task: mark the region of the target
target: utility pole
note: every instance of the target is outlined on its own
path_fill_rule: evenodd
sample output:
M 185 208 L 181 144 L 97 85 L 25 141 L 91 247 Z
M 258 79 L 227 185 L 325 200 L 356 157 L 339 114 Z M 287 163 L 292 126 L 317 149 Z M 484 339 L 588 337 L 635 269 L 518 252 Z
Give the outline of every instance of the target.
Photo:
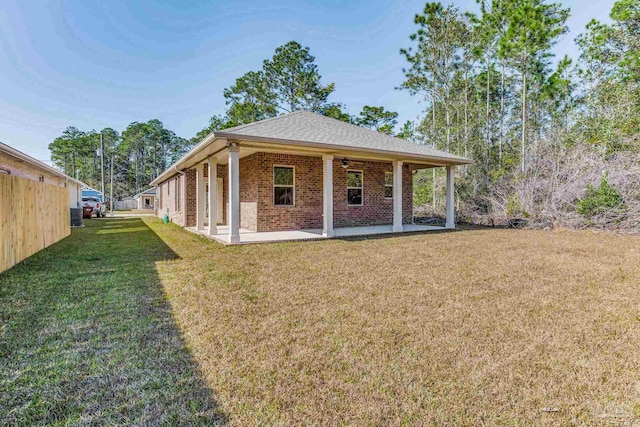
M 113 176 L 113 166 L 114 158 L 113 151 L 112 149 L 111 161 L 110 170 L 111 168 L 110 175 L 110 216 L 112 217 L 114 216 L 113 205 Z
M 100 135 L 100 139 L 101 165 L 101 190 L 103 198 L 103 202 L 104 202 L 105 194 L 105 186 L 104 165 L 104 149 L 103 134 L 101 131 Z

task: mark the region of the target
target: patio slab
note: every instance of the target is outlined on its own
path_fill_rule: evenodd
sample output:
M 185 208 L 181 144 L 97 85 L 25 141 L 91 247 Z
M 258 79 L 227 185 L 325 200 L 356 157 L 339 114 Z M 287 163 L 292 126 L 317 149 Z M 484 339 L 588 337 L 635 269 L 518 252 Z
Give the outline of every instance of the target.
M 239 244 L 262 243 L 308 240 L 314 240 L 327 239 L 328 237 L 322 235 L 322 229 L 312 229 L 281 231 L 267 232 L 256 232 L 244 229 L 240 229 L 240 240 Z M 334 238 L 386 234 L 393 234 L 392 225 L 382 225 L 378 226 L 352 227 L 334 228 Z M 207 226 L 202 230 L 198 230 L 194 227 L 185 227 L 189 231 L 203 235 L 224 244 L 229 244 L 229 230 L 228 226 L 222 225 L 217 227 L 217 234 L 209 235 Z M 414 224 L 405 224 L 401 233 L 445 230 L 446 227 Z

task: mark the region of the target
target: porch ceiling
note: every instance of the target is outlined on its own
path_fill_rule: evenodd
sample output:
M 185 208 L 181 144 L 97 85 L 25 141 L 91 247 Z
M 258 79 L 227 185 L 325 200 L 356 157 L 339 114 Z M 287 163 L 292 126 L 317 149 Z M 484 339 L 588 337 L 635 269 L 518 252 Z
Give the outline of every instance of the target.
M 319 156 L 324 154 L 363 160 L 394 161 L 401 161 L 425 167 L 436 167 L 472 164 L 472 160 L 423 145 L 416 144 L 405 140 L 341 121 L 319 114 L 306 111 L 295 112 L 219 131 L 214 131 L 206 137 L 192 150 L 184 156 L 151 183 L 157 185 L 176 174 L 178 170 L 184 170 L 204 161 L 208 157 L 222 153 L 227 143 L 232 142 L 239 144 L 241 148 L 239 156 L 243 157 L 261 151 Z M 227 160 L 226 155 L 217 156 L 219 164 L 225 164 Z
M 354 160 L 392 161 L 401 161 L 415 165 L 415 169 L 438 167 L 444 167 L 450 165 L 471 164 L 473 162 L 442 158 L 434 156 L 406 153 L 377 149 L 369 149 L 354 147 L 335 146 L 330 144 L 296 141 L 228 134 L 221 132 L 215 132 L 206 137 L 202 142 L 150 183 L 155 186 L 177 174 L 176 170 L 185 170 L 205 161 L 209 157 L 213 156 L 217 158 L 217 163 L 223 165 L 228 163 L 227 146 L 230 142 L 236 143 L 240 148 L 239 155 L 241 159 L 257 152 L 267 152 L 311 156 L 333 155 L 337 158 L 346 158 Z
M 291 145 L 287 141 L 277 142 L 265 142 L 240 139 L 232 140 L 240 147 L 239 156 L 243 158 L 259 152 L 282 153 L 296 155 L 320 157 L 324 155 L 332 155 L 338 158 L 347 158 L 355 160 L 394 161 L 398 160 L 413 164 L 420 165 L 425 168 L 434 167 L 443 167 L 448 164 L 442 161 L 428 160 L 405 154 L 393 155 L 389 153 L 380 153 L 371 151 L 327 148 L 308 146 Z M 187 159 L 180 165 L 180 169 L 188 169 L 204 161 L 211 156 L 216 156 L 218 164 L 228 164 L 228 158 L 226 148 L 228 139 L 217 138 Z

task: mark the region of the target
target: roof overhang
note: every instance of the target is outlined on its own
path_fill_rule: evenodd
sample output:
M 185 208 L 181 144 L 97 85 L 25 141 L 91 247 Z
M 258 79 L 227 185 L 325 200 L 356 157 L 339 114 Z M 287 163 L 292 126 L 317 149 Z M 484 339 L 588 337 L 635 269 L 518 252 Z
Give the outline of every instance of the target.
M 292 154 L 311 156 L 333 155 L 339 157 L 347 157 L 355 159 L 385 161 L 405 161 L 429 167 L 442 167 L 450 165 L 462 165 L 473 164 L 472 160 L 456 157 L 449 157 L 401 152 L 397 151 L 355 147 L 325 143 L 274 138 L 249 135 L 221 131 L 217 131 L 208 135 L 194 148 L 156 178 L 149 184 L 156 186 L 184 170 L 204 161 L 208 158 L 224 151 L 231 142 L 238 144 L 245 156 L 258 152 L 286 152 Z M 220 164 L 225 164 L 227 159 L 223 156 L 217 156 Z
M 0 143 L 0 151 L 19 160 L 29 164 L 35 168 L 52 174 L 82 187 L 86 187 L 86 184 L 78 180 L 73 178 L 54 168 L 30 156 L 1 142 Z

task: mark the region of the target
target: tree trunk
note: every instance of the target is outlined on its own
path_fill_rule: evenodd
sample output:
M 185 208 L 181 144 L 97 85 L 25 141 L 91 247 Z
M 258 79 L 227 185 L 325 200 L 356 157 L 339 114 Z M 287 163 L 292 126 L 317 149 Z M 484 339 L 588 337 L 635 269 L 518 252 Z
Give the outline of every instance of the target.
M 445 83 L 445 99 L 444 106 L 445 112 L 446 134 L 446 150 L 449 151 L 450 149 L 450 132 L 451 128 L 450 123 L 450 96 L 449 81 Z M 444 65 L 444 69 L 448 72 L 448 62 L 445 58 Z
M 465 83 L 464 90 L 465 90 L 464 97 L 464 135 L 465 153 L 465 157 L 469 157 L 468 148 L 468 91 L 468 68 L 465 72 Z M 465 167 L 465 174 L 467 170 L 467 167 Z
M 486 132 L 486 180 L 488 185 L 490 161 L 490 98 L 490 59 L 487 55 L 487 72 L 486 95 L 486 110 L 485 114 Z
M 446 127 L 446 150 L 450 152 L 450 116 L 449 107 L 445 102 L 445 107 Z
M 432 144 L 433 148 L 436 148 L 436 141 L 435 137 L 436 121 L 435 98 L 433 98 L 432 107 L 432 139 L 433 137 Z M 435 167 L 432 170 L 432 207 L 435 212 L 436 206 L 436 180 Z
M 504 89 L 505 69 L 504 58 L 501 61 L 501 101 L 500 120 L 500 124 L 499 147 L 499 158 L 500 166 L 502 166 L 502 153 L 503 149 L 504 127 Z
M 521 136 L 521 172 L 524 173 L 525 171 L 525 152 L 526 130 L 526 91 L 526 70 L 523 68 L 522 75 L 523 82 L 522 87 L 522 113 Z

